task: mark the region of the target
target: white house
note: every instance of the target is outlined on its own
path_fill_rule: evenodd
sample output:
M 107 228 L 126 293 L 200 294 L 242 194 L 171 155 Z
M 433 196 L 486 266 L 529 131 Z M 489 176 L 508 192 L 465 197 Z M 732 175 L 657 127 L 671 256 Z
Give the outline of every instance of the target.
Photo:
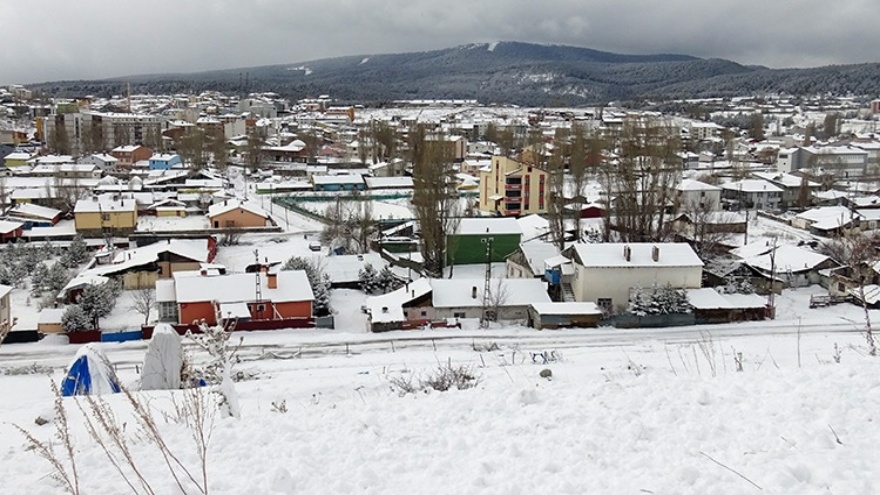
M 782 201 L 783 189 L 764 180 L 758 179 L 748 179 L 722 184 L 722 198 L 731 203 L 734 209 L 763 210 L 778 210 Z
M 576 244 L 565 250 L 563 254 L 572 259 L 575 272 L 571 283 L 576 302 L 594 302 L 604 311 L 609 312 L 625 307 L 629 301 L 631 289 L 639 287 L 662 286 L 669 284 L 675 288 L 701 288 L 703 263 L 690 246 L 685 243 L 603 243 L 599 244 Z
M 722 189 L 717 186 L 694 180 L 688 179 L 683 179 L 677 187 L 675 192 L 678 203 L 681 209 L 685 211 L 693 210 L 706 211 L 715 211 L 720 210 Z

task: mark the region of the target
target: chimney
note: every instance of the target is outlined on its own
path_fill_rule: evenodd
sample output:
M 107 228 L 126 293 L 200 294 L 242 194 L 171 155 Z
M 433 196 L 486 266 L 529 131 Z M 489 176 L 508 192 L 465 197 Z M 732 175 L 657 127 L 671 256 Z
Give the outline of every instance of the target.
M 277 289 L 278 284 L 277 281 L 277 273 L 268 273 L 267 276 L 267 285 L 269 289 Z
M 655 245 L 655 246 L 652 247 L 652 258 L 654 262 L 658 262 L 659 261 L 660 251 L 659 247 Z
M 472 287 L 471 297 L 474 299 L 478 298 L 477 297 L 477 287 L 475 286 Z
M 388 313 L 388 307 L 382 307 L 382 313 Z
M 626 245 L 624 247 L 624 257 L 627 262 L 631 261 L 631 250 L 630 246 Z
M 203 268 L 200 271 L 200 276 L 207 276 L 207 269 Z

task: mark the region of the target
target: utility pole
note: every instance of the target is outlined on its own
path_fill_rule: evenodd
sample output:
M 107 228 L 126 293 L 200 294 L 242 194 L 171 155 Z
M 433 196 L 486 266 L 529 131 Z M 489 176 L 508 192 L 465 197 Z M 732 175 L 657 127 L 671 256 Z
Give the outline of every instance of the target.
M 486 245 L 486 265 L 484 275 L 484 285 L 482 306 L 481 313 L 481 328 L 488 328 L 489 324 L 489 309 L 491 285 L 491 259 L 493 238 L 489 237 L 482 240 Z

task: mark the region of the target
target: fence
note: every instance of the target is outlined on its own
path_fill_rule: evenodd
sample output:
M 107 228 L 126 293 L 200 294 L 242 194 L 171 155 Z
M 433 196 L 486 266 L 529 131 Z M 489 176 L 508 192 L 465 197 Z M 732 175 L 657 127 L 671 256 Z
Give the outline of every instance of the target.
M 123 342 L 136 340 L 140 340 L 144 337 L 141 330 L 132 330 L 132 331 L 105 333 L 101 333 L 101 342 Z
M 674 314 L 639 316 L 628 314 L 620 314 L 604 320 L 602 324 L 613 326 L 617 328 L 654 328 L 665 327 L 686 326 L 696 324 L 696 319 L 693 313 L 684 314 L 678 313 Z

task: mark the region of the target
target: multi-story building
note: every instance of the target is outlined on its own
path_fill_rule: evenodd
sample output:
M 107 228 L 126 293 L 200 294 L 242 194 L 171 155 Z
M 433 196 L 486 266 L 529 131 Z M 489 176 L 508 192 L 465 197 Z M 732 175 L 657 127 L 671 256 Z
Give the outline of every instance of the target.
M 66 144 L 61 151 L 78 156 L 89 153 L 105 151 L 122 145 L 144 144 L 156 147 L 161 144 L 162 123 L 159 115 L 126 113 L 86 113 L 73 112 L 69 113 L 56 113 L 45 118 L 42 122 L 43 134 L 50 144 L 57 147 L 60 141 Z M 62 128 L 66 134 L 65 138 L 58 134 Z
M 518 162 L 510 158 L 499 156 L 493 156 L 489 170 L 480 170 L 480 209 L 501 216 L 516 216 L 547 212 L 547 206 L 549 183 L 548 173 L 544 170 Z

